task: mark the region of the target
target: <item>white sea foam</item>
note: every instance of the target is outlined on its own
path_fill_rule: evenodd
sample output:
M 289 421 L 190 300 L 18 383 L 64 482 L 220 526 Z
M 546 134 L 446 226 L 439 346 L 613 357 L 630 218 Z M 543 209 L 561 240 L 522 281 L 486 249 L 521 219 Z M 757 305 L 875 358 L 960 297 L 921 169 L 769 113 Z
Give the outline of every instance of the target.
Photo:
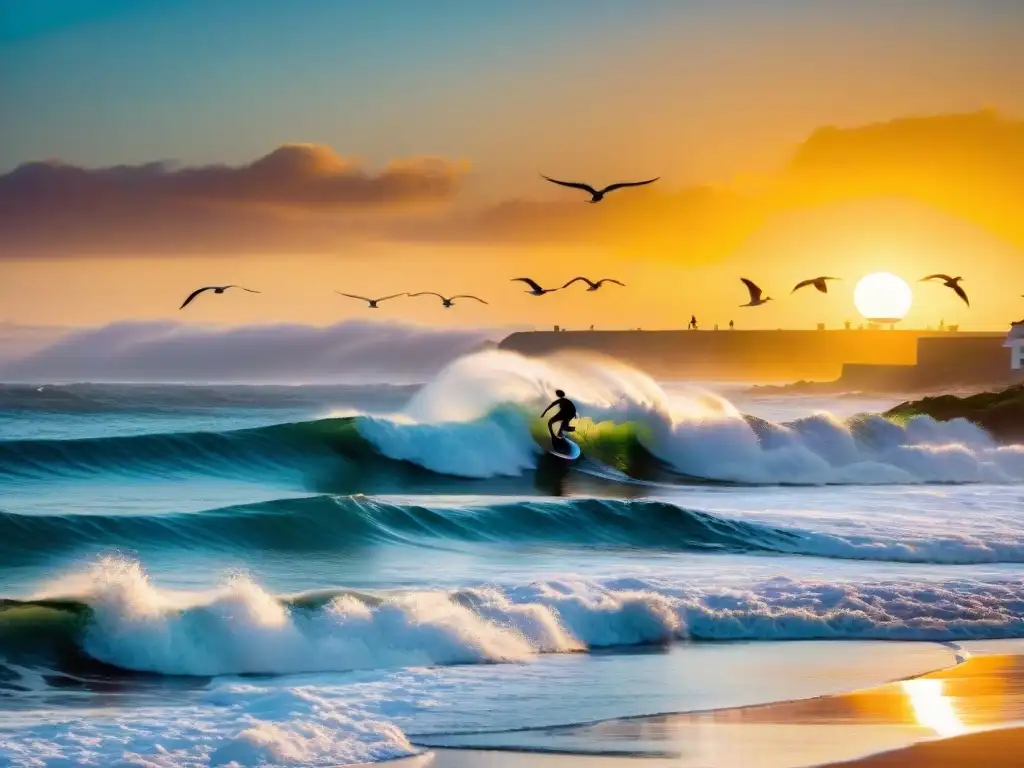
M 888 536 L 880 532 L 871 534 L 810 532 L 801 533 L 798 541 L 780 542 L 773 545 L 777 551 L 820 557 L 910 563 L 925 563 L 959 565 L 994 563 L 1024 563 L 1024 539 L 1019 532 L 1004 530 L 984 534 L 968 528 L 959 532 L 934 531 L 913 536 L 904 534 Z
M 1024 446 L 999 446 L 980 428 L 962 419 L 943 423 L 921 415 L 899 425 L 876 415 L 839 420 L 823 412 L 788 424 L 750 423 L 728 400 L 695 387 L 680 389 L 670 396 L 650 377 L 615 360 L 569 353 L 555 358 L 535 359 L 496 349 L 457 359 L 414 396 L 401 419 L 363 419 L 359 431 L 387 456 L 414 462 L 436 471 L 474 477 L 519 474 L 534 464 L 536 450 L 529 437 L 530 414 L 546 406 L 556 388 L 563 388 L 578 405 L 581 415 L 593 422 L 635 422 L 638 438 L 649 451 L 686 475 L 717 480 L 764 484 L 893 484 L 935 482 L 1024 482 Z
M 181 594 L 166 597 L 135 562 L 105 559 L 96 566 L 87 600 L 94 612 L 85 634 L 84 648 L 93 657 L 123 668 L 167 674 L 204 675 L 330 671 L 481 662 L 521 661 L 542 653 L 562 653 L 609 646 L 661 643 L 677 639 L 862 639 L 949 640 L 1024 636 L 1024 609 L 1020 581 L 869 582 L 853 584 L 779 578 L 739 585 L 699 584 L 653 578 L 623 578 L 605 581 L 545 581 L 528 585 L 387 593 L 373 599 L 343 592 L 315 607 L 293 608 L 247 579 L 233 578 L 222 589 L 196 596 L 191 604 L 183 604 Z
M 448 599 L 443 592 L 416 592 L 392 596 L 376 605 L 342 594 L 313 612 L 292 610 L 245 577 L 234 577 L 221 589 L 199 596 L 194 604 L 182 608 L 179 595 L 173 601 L 154 586 L 137 562 L 106 558 L 96 567 L 88 601 L 94 612 L 84 640 L 85 650 L 96 659 L 125 668 L 167 674 L 201 675 L 335 671 L 369 668 L 516 660 L 532 655 L 536 650 L 522 635 Z
M 422 751 L 411 745 L 402 730 L 361 706 L 319 696 L 313 687 L 267 688 L 229 682 L 212 689 L 203 702 L 136 709 L 90 711 L 86 716 L 64 709 L 54 722 L 37 723 L 8 738 L 0 731 L 0 763 L 21 768 L 69 768 L 90 765 L 147 768 L 273 768 L 353 765 L 413 755 Z
M 603 684 L 601 674 L 571 665 L 545 666 L 542 655 L 585 651 L 600 647 L 701 640 L 893 639 L 946 641 L 1024 636 L 1024 608 L 1021 579 L 997 581 L 943 577 L 886 580 L 755 578 L 734 570 L 730 579 L 678 577 L 671 569 L 606 579 L 550 578 L 527 583 L 365 594 L 346 593 L 286 601 L 240 576 L 202 594 L 165 590 L 152 582 L 137 562 L 109 559 L 60 586 L 76 586 L 94 612 L 82 641 L 87 652 L 108 663 L 149 672 L 219 676 L 258 671 L 275 675 L 268 680 L 220 678 L 188 694 L 169 688 L 161 705 L 87 712 L 65 707 L 0 734 L 0 763 L 25 768 L 82 765 L 148 766 L 154 768 L 256 767 L 348 765 L 416 754 L 405 731 L 417 734 L 416 723 L 450 728 L 487 727 L 480 700 L 504 702 L 511 674 L 523 691 L 540 697 L 542 679 L 575 674 L 593 688 L 594 704 L 577 701 L 567 710 L 564 695 L 545 704 L 539 720 L 527 718 L 528 702 L 502 721 L 509 726 L 625 713 L 623 698 L 636 685 L 631 666 Z M 676 708 L 748 700 L 752 692 L 742 685 L 722 688 L 720 698 L 679 699 L 689 704 L 638 702 L 632 706 Z M 605 703 L 601 685 L 625 685 L 618 699 Z M 746 665 L 761 651 L 746 648 L 738 652 Z M 948 664 L 933 653 L 913 664 Z M 890 667 L 876 661 L 872 675 L 886 675 Z M 661 658 L 645 674 L 657 679 Z M 497 669 L 494 662 L 531 662 Z M 803 686 L 800 695 L 817 695 L 817 688 Z M 679 653 L 702 652 L 684 642 Z M 853 684 L 835 681 L 836 690 Z M 774 644 L 757 644 L 768 653 Z

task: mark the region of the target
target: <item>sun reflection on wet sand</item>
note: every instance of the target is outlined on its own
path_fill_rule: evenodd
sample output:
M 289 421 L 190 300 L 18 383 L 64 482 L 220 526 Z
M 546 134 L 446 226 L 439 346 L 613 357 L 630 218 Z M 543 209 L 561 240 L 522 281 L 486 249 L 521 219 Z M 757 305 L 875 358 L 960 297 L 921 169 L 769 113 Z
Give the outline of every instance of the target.
M 427 746 L 456 748 L 439 752 L 433 768 L 475 768 L 479 766 L 557 768 L 589 767 L 598 753 L 607 768 L 632 766 L 686 768 L 790 768 L 865 759 L 868 766 L 944 768 L 967 765 L 1020 766 L 1019 752 L 1007 748 L 1023 730 L 1006 735 L 997 729 L 1024 726 L 1024 656 L 984 656 L 916 678 L 842 694 L 730 709 L 604 721 L 587 725 L 534 729 L 516 732 L 456 735 Z M 559 753 L 558 762 L 519 750 Z M 490 748 L 506 752 L 478 752 Z
M 943 693 L 944 681 L 940 679 L 915 679 L 901 682 L 901 686 L 909 699 L 915 717 L 922 726 L 932 729 L 940 737 L 949 737 L 959 735 L 967 730 L 956 710 L 952 699 Z

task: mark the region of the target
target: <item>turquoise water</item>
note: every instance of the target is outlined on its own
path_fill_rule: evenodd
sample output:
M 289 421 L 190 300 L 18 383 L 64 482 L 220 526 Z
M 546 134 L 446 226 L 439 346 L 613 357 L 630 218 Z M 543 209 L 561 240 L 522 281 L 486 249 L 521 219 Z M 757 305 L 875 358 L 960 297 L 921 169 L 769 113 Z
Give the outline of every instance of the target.
M 756 398 L 735 390 L 657 383 L 618 364 L 538 361 L 490 351 L 463 357 L 423 386 L 209 387 L 102 385 L 0 385 L 0 761 L 15 765 L 144 764 L 336 765 L 413 754 L 438 734 L 521 729 L 622 716 L 736 705 L 843 690 L 947 665 L 963 641 L 1024 637 L 1024 519 L 1024 448 L 997 445 L 972 425 L 918 419 L 894 425 L 877 414 L 889 404 L 871 400 Z M 570 465 L 544 452 L 543 424 L 535 418 L 558 383 L 579 403 L 583 459 Z

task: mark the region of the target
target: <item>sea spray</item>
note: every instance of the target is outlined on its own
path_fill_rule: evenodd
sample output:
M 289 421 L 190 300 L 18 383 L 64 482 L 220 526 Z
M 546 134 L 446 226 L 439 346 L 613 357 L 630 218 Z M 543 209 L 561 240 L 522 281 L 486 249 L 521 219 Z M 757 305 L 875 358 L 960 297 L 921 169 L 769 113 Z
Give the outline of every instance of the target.
M 505 586 L 469 586 L 451 590 L 412 589 L 368 594 L 339 590 L 310 597 L 273 595 L 247 577 L 233 576 L 216 589 L 194 594 L 167 591 L 155 585 L 136 561 L 108 558 L 97 563 L 85 578 L 89 588 L 74 602 L 6 602 L 0 610 L 0 656 L 18 655 L 11 644 L 25 641 L 10 628 L 36 607 L 86 614 L 82 624 L 49 623 L 47 631 L 64 633 L 89 657 L 112 668 L 169 675 L 281 674 L 528 660 L 537 654 L 576 652 L 597 648 L 699 640 L 869 639 L 946 641 L 1024 637 L 1024 614 L 1019 581 L 981 581 L 969 579 L 830 582 L 784 578 L 718 584 L 635 577 L 599 580 L 564 579 Z
M 636 478 L 649 478 L 653 468 L 676 483 L 697 480 L 753 484 L 899 484 L 945 482 L 1024 483 L 1024 446 L 998 446 L 983 430 L 963 420 L 940 423 L 921 415 L 898 425 L 878 415 L 861 415 L 843 421 L 822 413 L 782 425 L 745 416 L 725 399 L 695 387 L 668 393 L 646 375 L 616 361 L 569 354 L 553 359 L 535 359 L 493 349 L 459 358 L 414 395 L 402 412 L 389 417 L 364 415 L 222 432 L 167 433 L 74 440 L 0 440 L 0 478 L 43 481 L 52 476 L 82 477 L 106 472 L 165 476 L 169 473 L 267 479 L 276 476 L 293 486 L 311 477 L 349 473 L 355 485 L 368 468 L 384 467 L 395 476 L 410 468 L 439 475 L 472 479 L 525 475 L 540 464 L 546 439 L 537 416 L 559 385 L 575 400 L 582 416 L 581 445 L 590 465 L 605 463 Z

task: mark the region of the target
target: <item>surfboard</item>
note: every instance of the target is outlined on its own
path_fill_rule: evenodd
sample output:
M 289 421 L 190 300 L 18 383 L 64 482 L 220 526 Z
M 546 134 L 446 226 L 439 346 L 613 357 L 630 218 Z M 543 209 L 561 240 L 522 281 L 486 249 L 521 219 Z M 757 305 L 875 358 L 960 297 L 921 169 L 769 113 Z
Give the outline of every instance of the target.
M 579 445 L 565 437 L 557 437 L 552 440 L 552 448 L 548 450 L 551 454 L 570 461 L 573 461 L 579 458 L 581 454 L 581 449 Z

